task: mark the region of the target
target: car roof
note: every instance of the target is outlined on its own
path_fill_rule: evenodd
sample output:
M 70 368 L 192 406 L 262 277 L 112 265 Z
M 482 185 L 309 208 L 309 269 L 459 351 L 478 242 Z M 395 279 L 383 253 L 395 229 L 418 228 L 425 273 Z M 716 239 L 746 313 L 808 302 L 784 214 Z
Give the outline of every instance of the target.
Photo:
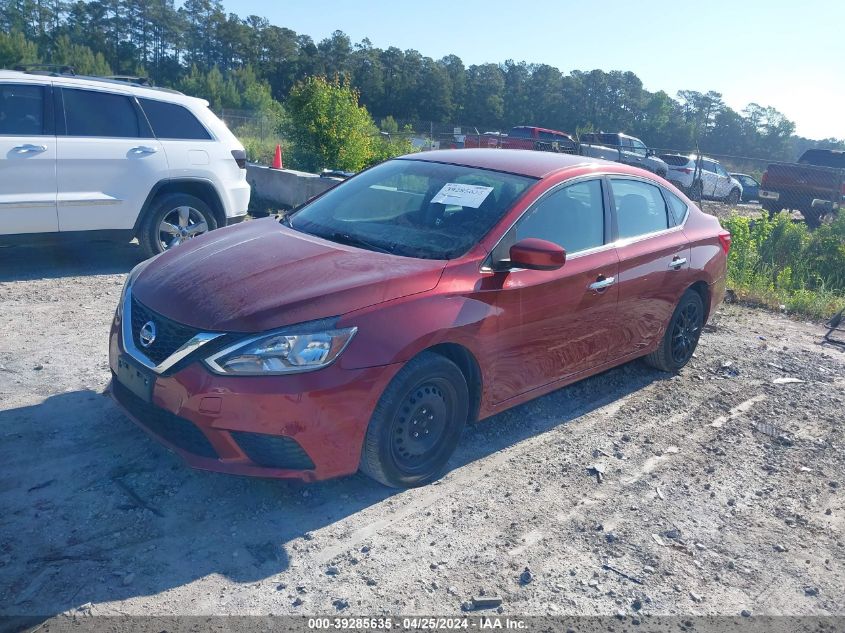
M 618 163 L 575 155 L 561 153 L 514 149 L 505 149 L 471 148 L 460 149 L 436 150 L 405 155 L 399 158 L 405 160 L 416 160 L 451 164 L 505 172 L 537 178 L 541 178 L 558 171 L 579 166 L 600 165 L 619 169 L 619 173 L 629 173 Z
M 0 70 L 0 81 L 19 81 L 46 84 L 50 83 L 61 86 L 103 89 L 131 94 L 141 97 L 185 104 L 199 104 L 208 105 L 207 101 L 198 98 L 185 95 L 177 91 L 164 88 L 134 84 L 123 81 L 106 78 L 42 72 L 27 72 L 11 70 Z

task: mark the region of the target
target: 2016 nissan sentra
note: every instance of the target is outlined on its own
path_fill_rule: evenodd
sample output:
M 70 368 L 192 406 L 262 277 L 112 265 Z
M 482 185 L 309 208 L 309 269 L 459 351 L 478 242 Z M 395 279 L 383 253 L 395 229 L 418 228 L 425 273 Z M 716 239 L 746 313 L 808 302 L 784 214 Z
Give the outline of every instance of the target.
M 690 360 L 706 320 L 723 296 L 730 235 L 665 180 L 634 167 L 553 153 L 480 149 L 429 152 L 387 161 L 348 180 L 279 221 L 269 218 L 210 233 L 137 266 L 128 277 L 109 338 L 113 396 L 137 423 L 195 467 L 238 474 L 316 480 L 354 473 L 358 468 L 388 486 L 417 486 L 437 478 L 455 449 L 465 425 L 640 356 L 659 370 L 677 371 Z

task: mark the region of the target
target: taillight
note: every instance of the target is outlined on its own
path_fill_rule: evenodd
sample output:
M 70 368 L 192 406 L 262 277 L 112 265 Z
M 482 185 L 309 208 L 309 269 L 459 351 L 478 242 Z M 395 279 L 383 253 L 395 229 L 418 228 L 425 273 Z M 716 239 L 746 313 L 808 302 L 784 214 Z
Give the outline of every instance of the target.
M 246 169 L 246 154 L 244 150 L 232 150 L 231 152 L 232 156 L 240 169 Z
M 693 170 L 692 168 L 684 167 L 686 168 L 682 168 L 679 170 L 686 174 L 690 174 L 694 171 Z
M 768 171 L 764 171 L 761 178 L 760 187 L 765 188 L 767 184 L 768 175 Z
M 722 231 L 718 236 L 721 246 L 726 256 L 729 252 L 731 244 L 731 234 L 726 231 Z

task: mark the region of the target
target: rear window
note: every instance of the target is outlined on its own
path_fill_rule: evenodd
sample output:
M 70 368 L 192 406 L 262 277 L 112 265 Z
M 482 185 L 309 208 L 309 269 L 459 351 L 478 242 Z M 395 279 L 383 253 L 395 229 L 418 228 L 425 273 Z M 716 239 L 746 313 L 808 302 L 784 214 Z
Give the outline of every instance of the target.
M 156 137 L 162 139 L 208 140 L 212 137 L 205 128 L 189 110 L 181 105 L 148 99 L 139 99 L 139 100 Z
M 103 92 L 66 88 L 61 90 L 63 95 L 67 132 L 67 136 L 118 138 L 137 138 L 142 135 L 135 106 L 127 96 Z
M 677 155 L 664 154 L 659 157 L 669 165 L 680 166 L 686 165 L 689 161 L 688 157 Z
M 845 152 L 832 150 L 826 150 L 812 149 L 804 152 L 798 163 L 808 164 L 818 166 L 845 169 Z

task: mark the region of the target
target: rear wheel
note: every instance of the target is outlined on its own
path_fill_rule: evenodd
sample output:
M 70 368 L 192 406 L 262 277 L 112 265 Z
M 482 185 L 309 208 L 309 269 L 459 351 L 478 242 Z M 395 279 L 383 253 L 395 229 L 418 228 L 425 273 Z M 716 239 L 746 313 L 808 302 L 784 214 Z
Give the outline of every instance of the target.
M 154 201 L 140 228 L 139 241 L 146 256 L 151 257 L 217 228 L 217 222 L 211 209 L 203 200 L 188 194 L 173 193 L 165 195 Z
M 651 366 L 666 372 L 677 372 L 689 362 L 696 348 L 704 322 L 704 306 L 700 295 L 692 289 L 686 291 L 676 307 L 659 347 L 653 352 L 645 357 L 645 361 Z
M 767 200 L 762 203 L 762 207 L 768 214 L 770 219 L 775 218 L 773 217 L 783 209 L 780 203 L 776 201 Z
M 689 198 L 697 202 L 701 202 L 703 190 L 701 181 L 697 181 L 691 185 L 689 192 Z
M 455 449 L 466 422 L 469 406 L 468 388 L 461 370 L 449 360 L 435 353 L 424 352 L 407 363 L 390 383 L 377 404 L 368 427 L 362 451 L 360 469 L 374 479 L 390 487 L 411 487 L 427 484 L 438 476 Z

